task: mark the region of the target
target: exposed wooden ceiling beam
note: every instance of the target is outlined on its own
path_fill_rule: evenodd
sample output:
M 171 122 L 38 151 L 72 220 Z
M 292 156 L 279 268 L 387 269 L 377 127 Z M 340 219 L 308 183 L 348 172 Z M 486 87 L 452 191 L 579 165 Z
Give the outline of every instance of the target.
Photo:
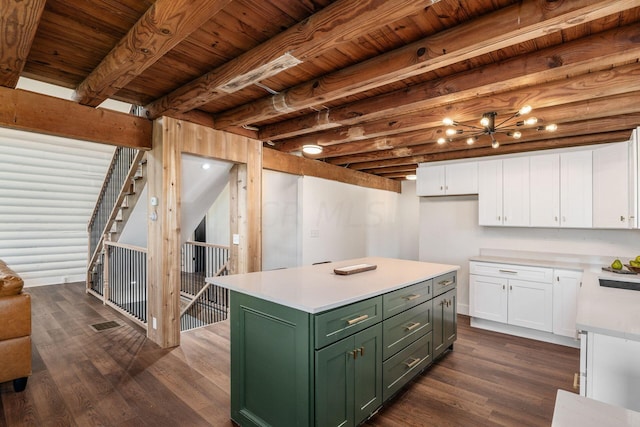
M 560 148 L 597 144 L 628 140 L 632 131 L 630 130 L 607 133 L 601 133 L 589 135 L 582 135 L 571 137 L 520 143 L 504 144 L 498 150 L 491 147 L 471 148 L 460 150 L 447 152 L 443 152 L 392 159 L 380 162 L 380 161 L 357 163 L 348 167 L 351 169 L 366 171 L 379 170 L 383 168 L 427 162 L 480 157 L 533 151 Z
M 411 114 L 406 114 L 385 119 L 306 135 L 285 141 L 277 146 L 283 151 L 299 151 L 304 144 L 329 145 L 377 137 L 415 130 L 438 126 L 445 116 L 460 122 L 476 121 L 489 108 L 504 115 L 517 110 L 522 106 L 528 104 L 536 109 L 640 90 L 640 64 L 634 63 L 612 69 L 588 74 L 504 93 L 489 97 L 474 99 L 458 104 L 447 105 Z M 544 118 L 550 120 L 554 118 Z
M 25 65 L 45 4 L 46 0 L 2 0 L 0 4 L 0 86 L 15 88 Z
M 405 150 L 401 148 L 425 144 L 434 142 L 443 134 L 444 126 L 426 129 L 342 144 L 337 144 L 324 147 L 322 159 L 334 164 L 345 164 L 371 160 L 377 156 L 376 151 L 394 150 L 395 155 L 410 155 L 410 150 Z M 549 118 L 560 125 L 562 130 L 565 123 L 577 120 L 596 120 L 613 115 L 614 118 L 635 113 L 640 113 L 640 91 L 606 97 L 586 100 L 576 103 L 572 103 L 536 110 L 543 117 Z M 636 124 L 640 124 L 640 119 Z
M 156 62 L 179 43 L 209 20 L 233 0 L 157 0 L 92 72 L 77 86 L 74 99 L 82 105 L 96 106 L 114 94 Z
M 616 117 L 608 117 L 597 120 L 580 121 L 564 124 L 555 132 L 540 132 L 534 129 L 527 129 L 522 131 L 522 140 L 517 140 L 504 136 L 497 136 L 501 148 L 506 145 L 525 144 L 536 141 L 551 140 L 582 135 L 589 135 L 633 129 L 640 123 L 640 112 Z M 370 164 L 375 161 L 382 163 L 387 160 L 409 156 L 408 157 L 463 150 L 484 149 L 492 143 L 488 136 L 482 136 L 473 146 L 469 146 L 463 137 L 443 145 L 432 143 L 369 153 L 364 155 L 348 156 L 332 159 L 328 162 L 337 165 L 347 165 L 357 169 L 357 163 L 364 162 Z M 618 142 L 613 140 L 609 142 Z
M 401 192 L 399 183 L 388 179 L 316 161 L 296 156 L 271 149 L 263 148 L 263 168 L 303 176 L 313 176 L 360 186 L 396 192 Z
M 237 107 L 223 114 L 216 115 L 216 127 L 222 129 L 234 125 L 254 123 L 285 113 L 315 106 L 340 98 L 421 74 L 483 54 L 521 43 L 547 34 L 574 26 L 637 6 L 637 1 L 629 0 L 612 2 L 608 1 L 580 0 L 541 1 L 529 0 L 455 27 L 369 60 L 299 85 L 280 93 L 274 97 L 268 97 Z
M 414 11 L 422 10 L 425 6 L 424 0 L 362 0 L 355 2 L 348 0 L 339 0 L 294 26 L 286 30 L 264 43 L 146 106 L 148 117 L 155 118 L 165 114 L 170 115 L 175 112 L 182 112 L 194 109 L 231 92 L 223 86 L 240 76 L 245 76 L 278 59 L 288 55 L 300 61 L 304 61 L 337 44 L 378 27 L 382 18 L 387 22 L 392 22 L 401 18 Z M 278 109 L 284 111 L 290 110 L 284 98 L 275 101 Z M 440 0 L 429 0 L 432 5 Z M 260 76 L 254 76 L 255 81 L 260 81 Z
M 10 128 L 53 135 L 57 136 L 146 150 L 151 149 L 152 127 L 152 122 L 147 119 L 105 109 L 96 109 L 91 107 L 80 105 L 74 102 L 22 90 L 0 87 L 0 126 Z
M 321 111 L 261 127 L 258 136 L 264 140 L 275 140 L 292 137 L 321 130 L 359 123 L 368 120 L 373 120 L 422 110 L 444 104 L 512 90 L 538 83 L 561 79 L 574 75 L 597 71 L 633 61 L 640 57 L 640 44 L 633 41 L 640 39 L 640 26 L 630 25 L 557 46 L 514 57 L 508 60 L 454 75 L 445 77 L 366 99 L 360 100 L 335 108 Z

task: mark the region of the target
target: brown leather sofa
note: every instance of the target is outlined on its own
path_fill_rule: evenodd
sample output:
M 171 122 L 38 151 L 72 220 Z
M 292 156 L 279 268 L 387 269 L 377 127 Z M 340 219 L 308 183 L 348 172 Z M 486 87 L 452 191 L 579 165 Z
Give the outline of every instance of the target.
M 22 292 L 23 280 L 0 259 L 0 383 L 13 381 L 14 391 L 19 392 L 24 390 L 31 372 L 31 302 L 29 294 Z

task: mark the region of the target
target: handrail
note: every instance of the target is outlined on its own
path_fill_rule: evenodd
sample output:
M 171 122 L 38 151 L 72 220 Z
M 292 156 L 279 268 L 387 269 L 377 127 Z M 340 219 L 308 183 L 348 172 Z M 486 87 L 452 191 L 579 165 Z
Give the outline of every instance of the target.
M 195 303 L 202 294 L 207 290 L 208 290 L 211 285 L 211 283 L 207 282 L 205 286 L 199 291 L 187 305 L 180 313 L 180 317 L 182 317 Z M 228 266 L 228 260 L 214 275 L 213 277 L 216 277 L 220 275 Z
M 110 241 L 106 241 L 105 240 L 104 245 L 108 246 L 119 247 L 125 249 L 127 249 L 140 252 L 147 253 L 148 249 L 147 248 L 134 245 L 126 244 L 118 242 Z
M 230 247 L 229 245 L 225 245 L 213 244 L 204 242 L 192 241 L 190 240 L 184 243 L 188 244 L 192 244 L 196 246 L 207 247 L 213 248 L 226 249 L 228 250 Z

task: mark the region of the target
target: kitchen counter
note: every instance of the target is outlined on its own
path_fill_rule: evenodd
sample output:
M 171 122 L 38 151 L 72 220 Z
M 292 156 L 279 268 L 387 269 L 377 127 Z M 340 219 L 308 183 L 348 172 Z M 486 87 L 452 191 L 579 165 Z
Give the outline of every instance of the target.
M 578 296 L 576 323 L 577 330 L 590 331 L 632 340 L 640 341 L 640 291 L 603 287 L 599 285 L 599 278 L 640 283 L 640 275 L 620 274 L 603 271 L 602 266 L 610 265 L 611 259 L 602 259 L 595 262 L 584 262 L 578 257 L 571 259 L 548 260 L 537 257 L 528 258 L 524 257 L 488 256 L 483 255 L 470 258 L 470 261 L 489 262 L 575 270 L 583 272 L 582 284 Z
M 383 294 L 428 279 L 457 270 L 460 266 L 376 257 L 367 257 L 358 259 L 286 269 L 207 278 L 207 282 L 255 297 L 314 314 Z M 336 275 L 334 269 L 357 264 L 377 264 L 377 269 L 351 275 Z
M 636 427 L 640 426 L 640 413 L 635 411 L 612 405 L 562 390 L 558 390 L 555 405 L 552 423 L 552 427 L 572 427 L 576 426 L 585 427 L 617 426 L 622 427 Z

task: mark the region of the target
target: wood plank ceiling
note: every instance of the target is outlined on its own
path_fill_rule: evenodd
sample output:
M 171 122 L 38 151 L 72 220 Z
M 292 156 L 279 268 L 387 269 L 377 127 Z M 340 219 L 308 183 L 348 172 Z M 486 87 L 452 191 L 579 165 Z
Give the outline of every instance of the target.
M 140 105 L 149 120 L 166 115 L 257 138 L 276 150 L 295 153 L 308 143 L 324 147 L 317 160 L 398 180 L 415 170 L 417 163 L 626 140 L 640 121 L 640 0 L 478 0 L 466 2 L 455 0 L 57 0 L 0 0 L 0 85 L 14 89 L 19 75 L 75 89 L 77 103 L 95 107 L 108 97 Z M 444 116 L 463 124 L 477 125 L 484 112 L 497 112 L 497 124 L 527 103 L 540 123 L 519 127 L 523 137 L 517 140 L 500 133 L 495 136 L 501 146 L 492 149 L 490 136 L 484 135 L 468 146 L 465 135 L 453 135 L 442 145 L 435 141 L 445 133 Z M 538 131 L 539 126 L 558 124 L 555 132 Z

